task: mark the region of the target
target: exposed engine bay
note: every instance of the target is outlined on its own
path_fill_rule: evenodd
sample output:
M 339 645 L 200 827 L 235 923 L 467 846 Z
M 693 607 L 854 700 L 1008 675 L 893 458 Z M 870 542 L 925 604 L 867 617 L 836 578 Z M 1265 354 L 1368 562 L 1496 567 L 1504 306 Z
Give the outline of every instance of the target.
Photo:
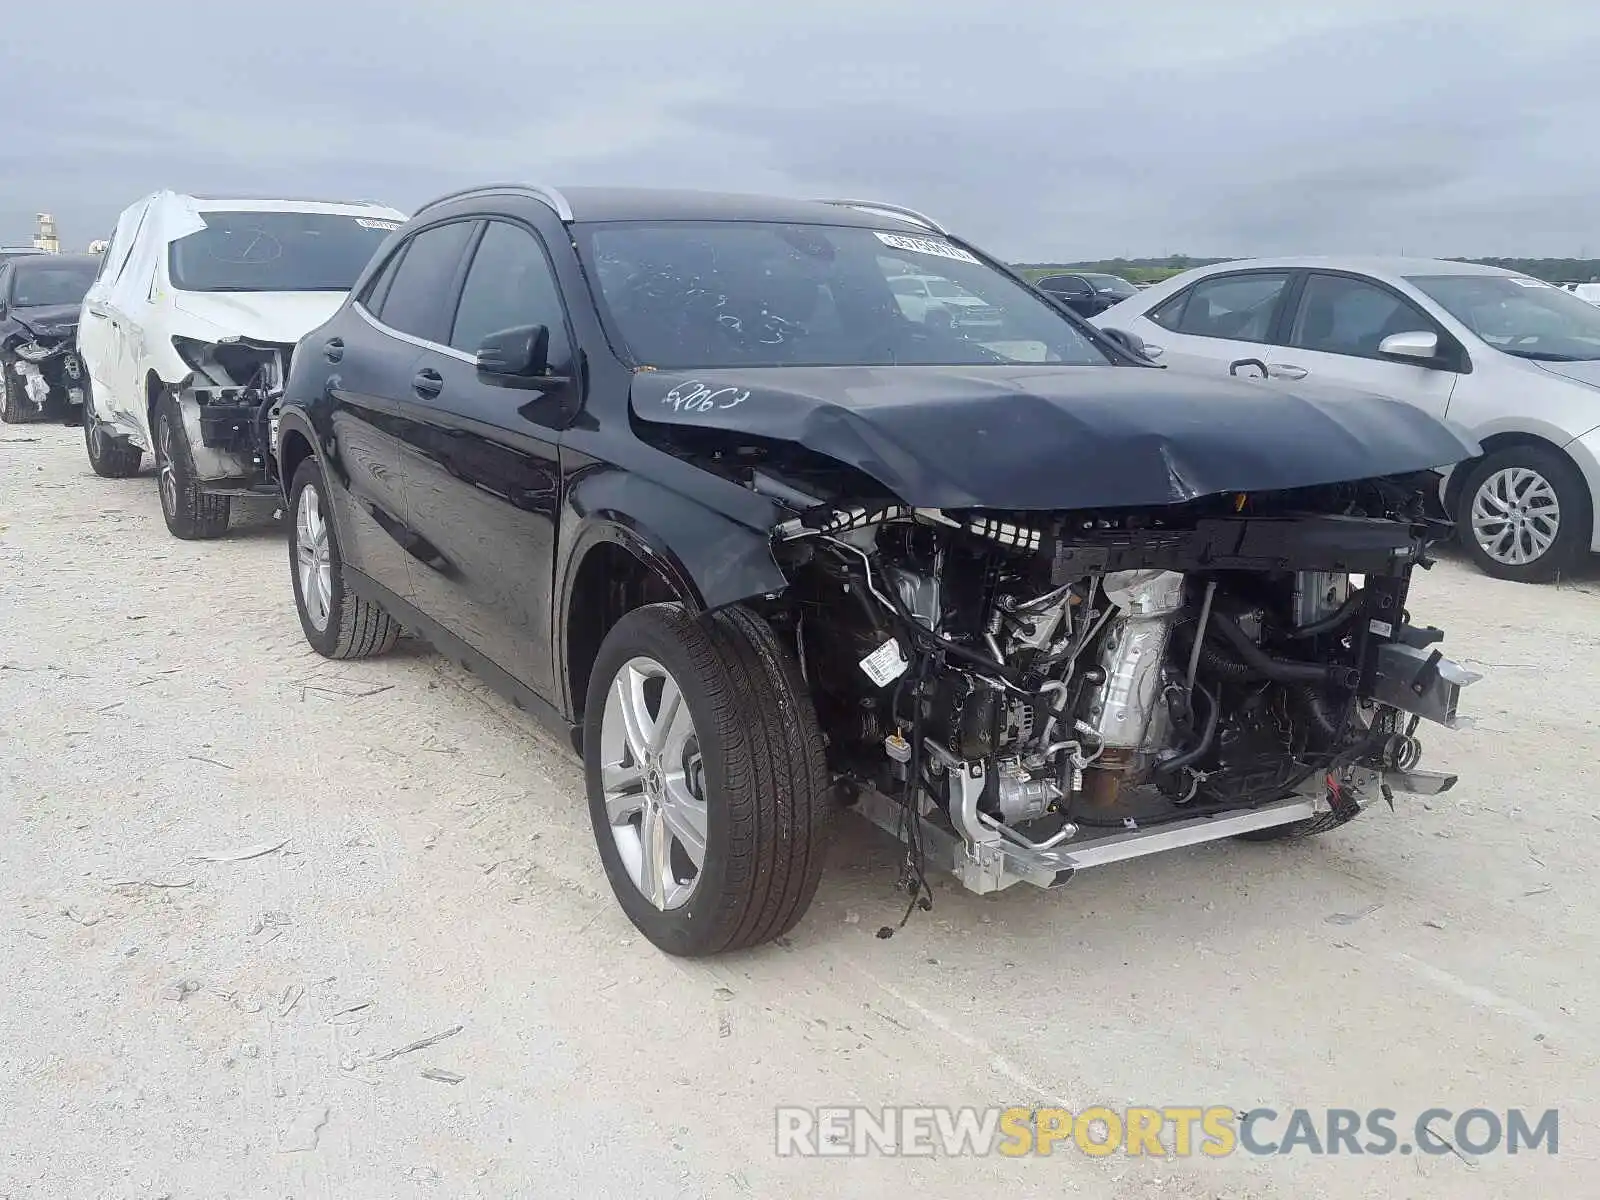
M 212 343 L 186 338 L 173 338 L 175 348 L 192 373 L 179 389 L 179 397 L 193 402 L 192 414 L 186 404 L 186 419 L 198 423 L 189 432 L 196 470 L 202 480 L 246 483 L 263 476 L 269 479 L 275 475 L 271 449 L 276 445 L 276 419 L 293 347 L 238 338 Z
M 819 499 L 808 482 L 757 469 L 748 483 L 801 513 L 774 530 L 776 553 L 793 584 L 773 622 L 787 624 L 827 740 L 830 763 L 865 815 L 902 837 L 915 872 L 935 853 L 974 891 L 993 891 L 1019 881 L 1054 887 L 1081 867 L 1271 828 L 1313 833 L 1348 822 L 1375 796 L 1445 791 L 1456 779 L 1419 770 L 1421 720 L 1456 728 L 1460 689 L 1478 677 L 1441 656 L 1439 630 L 1413 624 L 1407 605 L 1411 574 L 1446 528 L 1425 516 L 1426 474 L 1208 499 L 1139 510 L 1001 513 L 873 505 L 849 510 Z

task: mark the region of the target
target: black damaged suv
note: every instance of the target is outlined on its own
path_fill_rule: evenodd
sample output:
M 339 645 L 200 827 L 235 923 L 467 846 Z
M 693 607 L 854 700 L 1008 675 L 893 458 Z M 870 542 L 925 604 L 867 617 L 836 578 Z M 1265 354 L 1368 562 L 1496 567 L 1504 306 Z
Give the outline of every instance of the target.
M 709 954 L 771 940 L 795 925 L 816 891 L 832 812 L 849 803 L 905 840 L 908 888 L 936 858 L 973 890 L 1061 882 L 1081 866 L 1221 837 L 1320 831 L 1351 819 L 1364 780 L 1427 791 L 1395 706 L 1450 724 L 1461 675 L 1400 617 L 1410 571 L 1430 536 L 1416 473 L 1469 456 L 1473 448 L 1417 409 L 1361 396 L 1338 405 L 1236 381 L 1172 377 L 1141 356 L 1136 340 L 1095 330 L 926 217 L 891 205 L 666 192 L 492 185 L 430 203 L 384 243 L 337 314 L 297 346 L 275 437 L 286 495 L 292 587 L 307 641 L 332 659 L 383 653 L 407 626 L 564 735 L 583 756 L 598 850 L 622 908 L 649 939 L 672 954 Z M 891 280 L 932 277 L 982 318 L 934 321 L 901 305 Z M 1384 635 L 1365 632 L 1368 609 L 1387 613 Z
M 22 254 L 0 263 L 0 422 L 18 423 L 50 416 L 77 423 L 89 380 L 75 343 L 80 304 L 101 263 L 95 254 Z

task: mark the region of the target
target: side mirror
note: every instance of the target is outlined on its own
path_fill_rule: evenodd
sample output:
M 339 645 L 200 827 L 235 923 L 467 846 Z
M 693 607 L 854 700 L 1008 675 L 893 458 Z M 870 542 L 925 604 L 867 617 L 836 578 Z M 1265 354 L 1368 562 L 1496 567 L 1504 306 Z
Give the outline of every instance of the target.
M 1430 362 L 1439 357 L 1439 341 L 1436 333 L 1429 331 L 1411 331 L 1393 334 L 1383 339 L 1378 348 L 1380 355 L 1417 361 Z
M 1100 330 L 1103 334 L 1137 357 L 1147 359 L 1153 358 L 1150 348 L 1141 338 L 1129 331 L 1118 328 L 1108 328 Z M 1159 348 L 1156 353 L 1160 353 Z
M 553 386 L 568 382 L 567 378 L 549 374 L 549 330 L 543 324 L 510 328 L 490 334 L 479 344 L 474 363 L 480 375 L 489 377 L 487 381 L 510 387 L 535 388 Z

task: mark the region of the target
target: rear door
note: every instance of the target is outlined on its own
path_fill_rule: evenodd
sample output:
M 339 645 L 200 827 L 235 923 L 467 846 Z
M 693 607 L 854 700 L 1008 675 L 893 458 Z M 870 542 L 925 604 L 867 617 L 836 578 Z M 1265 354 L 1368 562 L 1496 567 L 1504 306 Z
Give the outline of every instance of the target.
M 432 554 L 408 523 L 400 471 L 399 432 L 404 425 L 418 363 L 449 324 L 453 294 L 476 223 L 459 221 L 424 227 L 403 240 L 356 300 L 296 350 L 300 354 L 321 356 L 328 374 L 332 432 L 337 451 L 336 477 L 329 480 L 341 518 L 342 547 L 347 564 L 406 600 L 412 598 L 410 558 Z
M 1129 323 L 1140 337 L 1165 348 L 1164 362 L 1176 370 L 1227 375 L 1231 364 L 1242 359 L 1266 360 L 1274 337 L 1282 323 L 1295 272 L 1288 270 L 1251 270 L 1206 276 L 1156 307 L 1146 317 Z M 1239 374 L 1260 376 L 1259 368 L 1241 368 Z
M 1437 417 L 1443 417 L 1465 362 L 1465 350 L 1447 330 L 1408 298 L 1378 280 L 1356 274 L 1315 271 L 1307 275 L 1292 316 L 1266 357 L 1271 377 L 1354 388 L 1414 404 Z M 1379 353 L 1379 344 L 1390 335 L 1411 332 L 1432 332 L 1438 337 L 1442 356 L 1432 364 L 1387 358 Z
M 531 227 L 499 217 L 488 220 L 475 248 L 448 333 L 417 362 L 401 430 L 401 462 L 410 527 L 435 553 L 412 558 L 410 566 L 416 604 L 532 691 L 556 704 L 558 700 L 552 657 L 551 598 L 560 479 L 556 430 L 540 418 L 552 410 L 549 393 L 488 383 L 475 369 L 475 351 L 487 335 L 515 327 L 544 324 L 550 333 L 549 360 L 554 374 L 572 376 L 573 342 L 563 301 L 543 241 Z

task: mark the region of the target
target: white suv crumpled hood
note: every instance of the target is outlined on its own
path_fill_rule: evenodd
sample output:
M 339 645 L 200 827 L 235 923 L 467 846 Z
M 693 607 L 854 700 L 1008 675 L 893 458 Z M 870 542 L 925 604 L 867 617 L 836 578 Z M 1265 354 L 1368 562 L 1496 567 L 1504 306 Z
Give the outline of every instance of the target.
M 319 291 L 315 292 L 174 292 L 172 301 L 175 311 L 217 327 L 207 340 L 231 334 L 257 341 L 292 344 L 333 316 L 346 297 L 346 292 Z

